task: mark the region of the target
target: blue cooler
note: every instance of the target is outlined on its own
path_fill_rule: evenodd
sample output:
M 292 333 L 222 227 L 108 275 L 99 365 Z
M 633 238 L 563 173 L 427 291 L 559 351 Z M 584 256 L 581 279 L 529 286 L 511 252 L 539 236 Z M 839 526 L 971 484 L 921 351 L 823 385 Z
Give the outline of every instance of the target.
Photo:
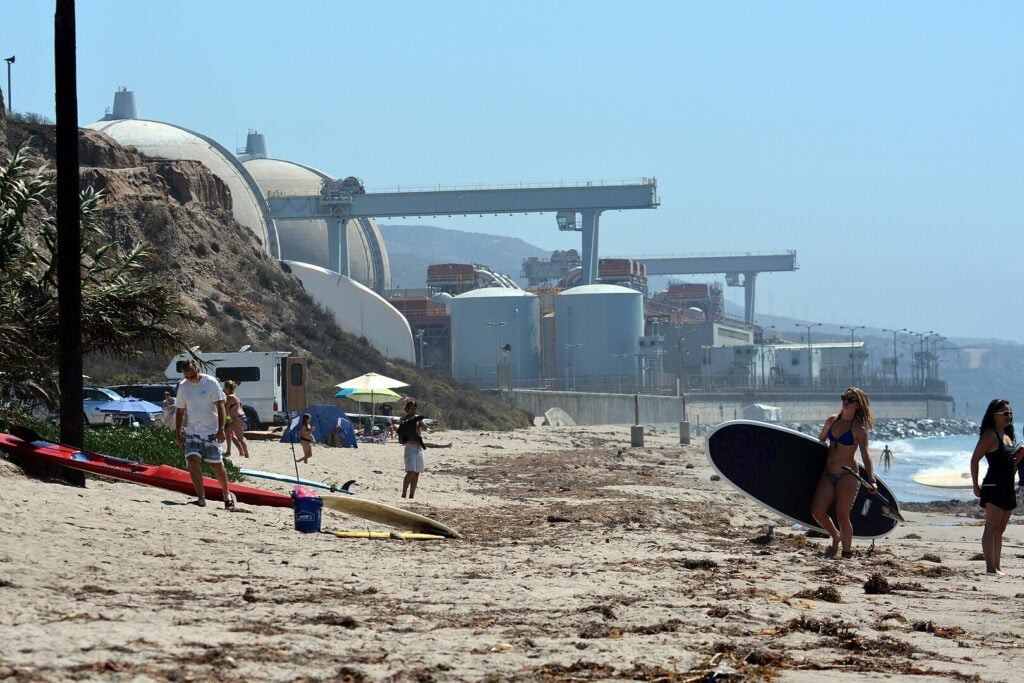
M 322 499 L 314 490 L 302 487 L 296 487 L 291 493 L 293 504 L 295 527 L 297 531 L 305 533 L 320 533 L 321 526 Z

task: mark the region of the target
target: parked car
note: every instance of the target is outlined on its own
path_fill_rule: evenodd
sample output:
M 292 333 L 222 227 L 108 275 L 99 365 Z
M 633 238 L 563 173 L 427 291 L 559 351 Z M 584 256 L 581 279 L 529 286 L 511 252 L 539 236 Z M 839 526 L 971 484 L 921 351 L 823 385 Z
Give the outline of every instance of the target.
M 111 389 L 103 387 L 83 387 L 83 409 L 85 422 L 89 425 L 95 426 L 108 424 L 107 415 L 98 409 L 98 407 L 110 401 L 114 401 L 122 399 L 121 394 Z
M 172 398 L 176 396 L 177 382 L 172 383 L 148 383 L 117 385 L 108 386 L 107 388 L 117 392 L 123 396 L 127 397 L 129 396 L 151 402 L 161 407 L 164 397 L 165 392 L 169 392 Z

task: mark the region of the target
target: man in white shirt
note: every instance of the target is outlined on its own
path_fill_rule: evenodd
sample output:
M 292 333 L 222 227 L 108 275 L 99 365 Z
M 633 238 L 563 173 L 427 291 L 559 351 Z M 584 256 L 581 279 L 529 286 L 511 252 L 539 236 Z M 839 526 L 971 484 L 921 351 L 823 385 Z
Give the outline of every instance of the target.
M 198 363 L 193 359 L 185 362 L 182 369 L 185 379 L 179 383 L 175 401 L 176 410 L 175 425 L 178 444 L 183 447 L 186 461 L 198 498 L 195 504 L 201 507 L 207 506 L 201 466 L 201 460 L 205 460 L 212 468 L 224 495 L 225 509 L 232 510 L 235 503 L 234 496 L 229 492 L 226 471 L 223 464 L 223 457 L 220 444 L 225 441 L 225 396 L 216 377 L 198 372 Z M 187 411 L 187 427 L 185 419 Z

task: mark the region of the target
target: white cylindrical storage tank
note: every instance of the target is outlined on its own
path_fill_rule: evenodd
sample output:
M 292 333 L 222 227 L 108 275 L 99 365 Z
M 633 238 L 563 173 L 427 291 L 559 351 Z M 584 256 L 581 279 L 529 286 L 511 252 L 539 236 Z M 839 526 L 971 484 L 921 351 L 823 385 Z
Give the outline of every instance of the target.
M 539 299 L 534 295 L 517 289 L 492 287 L 473 290 L 451 298 L 447 303 L 451 318 L 452 376 L 482 388 L 532 387 L 538 383 L 540 359 L 539 324 Z
M 644 333 L 643 296 L 639 291 L 617 285 L 593 284 L 567 289 L 557 296 L 555 302 L 555 347 L 557 379 L 556 386 L 562 389 L 577 390 L 615 390 L 621 380 L 628 387 L 635 386 L 639 337 Z

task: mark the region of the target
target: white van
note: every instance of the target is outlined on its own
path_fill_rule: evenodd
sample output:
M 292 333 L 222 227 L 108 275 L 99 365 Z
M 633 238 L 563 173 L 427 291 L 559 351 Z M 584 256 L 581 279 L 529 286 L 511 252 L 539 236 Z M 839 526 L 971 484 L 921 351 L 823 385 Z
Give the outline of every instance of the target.
M 244 350 L 237 352 L 203 352 L 196 350 L 194 355 L 209 366 L 200 371 L 215 375 L 221 383 L 233 379 L 238 385 L 236 393 L 242 404 L 248 428 L 257 429 L 270 424 L 286 424 L 288 413 L 302 412 L 306 407 L 305 385 L 305 358 L 292 358 L 290 352 L 263 352 Z M 186 352 L 172 358 L 165 371 L 166 378 L 179 380 L 183 378 L 181 370 L 183 365 L 191 356 Z

